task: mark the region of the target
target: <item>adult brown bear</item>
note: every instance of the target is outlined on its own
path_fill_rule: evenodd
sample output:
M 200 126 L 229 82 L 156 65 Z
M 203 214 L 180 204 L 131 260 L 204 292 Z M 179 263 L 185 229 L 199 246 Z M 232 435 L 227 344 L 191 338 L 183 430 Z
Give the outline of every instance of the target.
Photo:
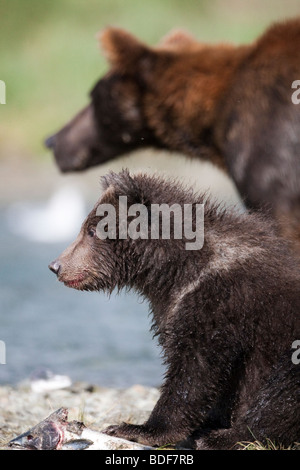
M 239 46 L 201 44 L 183 32 L 176 32 L 166 37 L 157 48 L 150 48 L 125 31 L 110 27 L 101 34 L 101 41 L 111 66 L 110 72 L 96 84 L 91 93 L 91 103 L 57 134 L 46 140 L 47 145 L 52 148 L 61 171 L 78 171 L 101 163 L 138 148 L 148 146 L 178 151 L 189 156 L 208 160 L 223 168 L 232 178 L 247 206 L 254 209 L 263 206 L 269 208 L 273 216 L 280 224 L 282 234 L 293 241 L 300 253 L 300 108 L 292 98 L 298 92 L 291 87 L 300 76 L 300 19 L 294 19 L 271 27 L 264 35 L 252 44 Z
M 82 290 L 101 290 L 110 292 L 114 289 L 132 288 L 149 301 L 153 317 L 153 326 L 163 350 L 167 372 L 160 398 L 146 423 L 140 425 L 126 424 L 111 427 L 106 431 L 110 434 L 155 445 L 174 443 L 193 436 L 199 449 L 230 449 L 239 442 L 257 439 L 264 442 L 269 439 L 278 444 L 291 445 L 300 438 L 300 365 L 294 364 L 292 350 L 300 335 L 300 275 L 298 266 L 283 240 L 277 237 L 271 224 L 260 215 L 237 214 L 229 210 L 224 211 L 204 198 L 169 181 L 141 174 L 132 176 L 126 171 L 103 177 L 104 193 L 84 222 L 78 238 L 59 258 L 50 264 L 50 268 L 66 286 Z M 204 202 L 205 239 L 201 249 L 190 251 L 187 247 L 186 217 L 171 218 L 170 238 L 163 238 L 163 222 L 158 223 L 158 237 L 153 238 L 153 208 L 166 206 L 175 211 L 175 206 L 184 212 L 189 205 L 192 209 L 194 236 L 201 228 L 197 221 L 197 208 Z M 134 213 L 144 214 L 144 225 L 138 224 Z M 120 207 L 121 196 L 127 198 L 128 211 Z M 175 235 L 175 228 L 184 227 L 182 239 Z M 139 229 L 130 236 L 131 223 Z M 111 225 L 105 214 L 112 211 Z

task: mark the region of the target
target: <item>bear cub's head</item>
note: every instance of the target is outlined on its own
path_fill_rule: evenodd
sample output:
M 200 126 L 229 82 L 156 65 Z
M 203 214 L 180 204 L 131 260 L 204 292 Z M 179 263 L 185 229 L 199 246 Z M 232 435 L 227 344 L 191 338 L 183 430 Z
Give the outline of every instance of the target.
M 127 169 L 119 173 L 111 173 L 101 178 L 104 192 L 84 222 L 77 238 L 49 267 L 66 286 L 81 290 L 102 290 L 110 292 L 115 288 L 132 287 L 143 290 L 142 286 L 165 283 L 167 274 L 172 279 L 171 271 L 186 263 L 193 249 L 192 259 L 198 267 L 205 262 L 206 249 L 202 249 L 204 240 L 204 200 L 196 200 L 192 190 L 187 190 L 179 184 L 159 177 L 139 173 L 131 176 Z

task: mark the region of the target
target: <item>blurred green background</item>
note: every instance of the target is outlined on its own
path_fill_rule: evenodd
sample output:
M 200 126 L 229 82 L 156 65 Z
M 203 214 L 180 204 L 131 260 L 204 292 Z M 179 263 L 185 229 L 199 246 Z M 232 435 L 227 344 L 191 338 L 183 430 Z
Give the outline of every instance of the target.
M 39 159 L 45 152 L 42 143 L 43 137 L 61 126 L 83 105 L 87 102 L 88 92 L 96 81 L 106 69 L 106 63 L 100 52 L 94 35 L 105 26 L 113 24 L 127 29 L 149 43 L 154 44 L 173 27 L 182 27 L 194 34 L 199 40 L 210 41 L 232 41 L 239 43 L 251 41 L 258 35 L 272 22 L 281 18 L 294 16 L 300 9 L 300 0 L 250 0 L 102 0 L 0 0 L 0 79 L 6 81 L 7 91 L 7 104 L 0 107 L 0 159 L 9 158 L 11 153 Z

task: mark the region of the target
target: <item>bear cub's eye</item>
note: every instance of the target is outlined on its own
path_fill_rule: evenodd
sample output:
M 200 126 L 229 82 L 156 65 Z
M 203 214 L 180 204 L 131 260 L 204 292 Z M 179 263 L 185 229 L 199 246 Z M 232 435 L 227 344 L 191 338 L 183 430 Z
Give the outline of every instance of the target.
M 90 228 L 88 231 L 88 235 L 93 238 L 96 234 L 96 230 L 94 228 Z

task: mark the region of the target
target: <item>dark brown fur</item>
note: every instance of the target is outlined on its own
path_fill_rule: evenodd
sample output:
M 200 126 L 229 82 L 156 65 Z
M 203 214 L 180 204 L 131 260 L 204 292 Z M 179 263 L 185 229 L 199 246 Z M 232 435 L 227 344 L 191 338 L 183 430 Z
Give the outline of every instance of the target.
M 83 224 L 78 238 L 50 267 L 67 286 L 83 290 L 105 290 L 109 292 L 126 287 L 134 289 L 149 300 L 153 317 L 153 327 L 162 348 L 167 371 L 160 398 L 147 422 L 141 425 L 125 424 L 108 428 L 108 434 L 156 445 L 178 442 L 191 436 L 195 440 L 197 448 L 229 449 L 242 441 L 271 439 L 275 443 L 289 445 L 300 439 L 300 366 L 292 363 L 292 343 L 300 337 L 300 273 L 283 240 L 277 237 L 271 224 L 261 215 L 240 215 L 205 201 L 205 240 L 203 248 L 197 251 L 185 251 L 185 240 L 135 240 L 129 239 L 101 240 L 94 234 L 100 218 L 95 214 L 99 204 L 109 203 L 118 208 L 118 196 L 128 196 L 128 206 L 139 202 L 150 208 L 150 204 L 194 204 L 204 202 L 205 198 L 169 181 L 144 175 L 130 176 L 126 170 L 119 174 L 110 174 L 103 178 L 104 193 Z
M 300 254 L 300 107 L 292 103 L 292 82 L 300 78 L 300 19 L 273 25 L 260 39 L 250 45 L 242 46 L 200 44 L 184 32 L 176 32 L 166 37 L 156 49 L 148 47 L 121 29 L 110 28 L 101 33 L 101 42 L 111 65 L 109 73 L 98 82 L 91 94 L 91 103 L 82 115 L 71 122 L 56 135 L 47 140 L 47 145 L 53 148 L 57 162 L 62 171 L 82 170 L 138 148 L 149 146 L 178 151 L 190 156 L 210 161 L 222 168 L 230 175 L 247 206 L 253 209 L 266 207 L 279 224 L 282 234 L 292 242 Z

